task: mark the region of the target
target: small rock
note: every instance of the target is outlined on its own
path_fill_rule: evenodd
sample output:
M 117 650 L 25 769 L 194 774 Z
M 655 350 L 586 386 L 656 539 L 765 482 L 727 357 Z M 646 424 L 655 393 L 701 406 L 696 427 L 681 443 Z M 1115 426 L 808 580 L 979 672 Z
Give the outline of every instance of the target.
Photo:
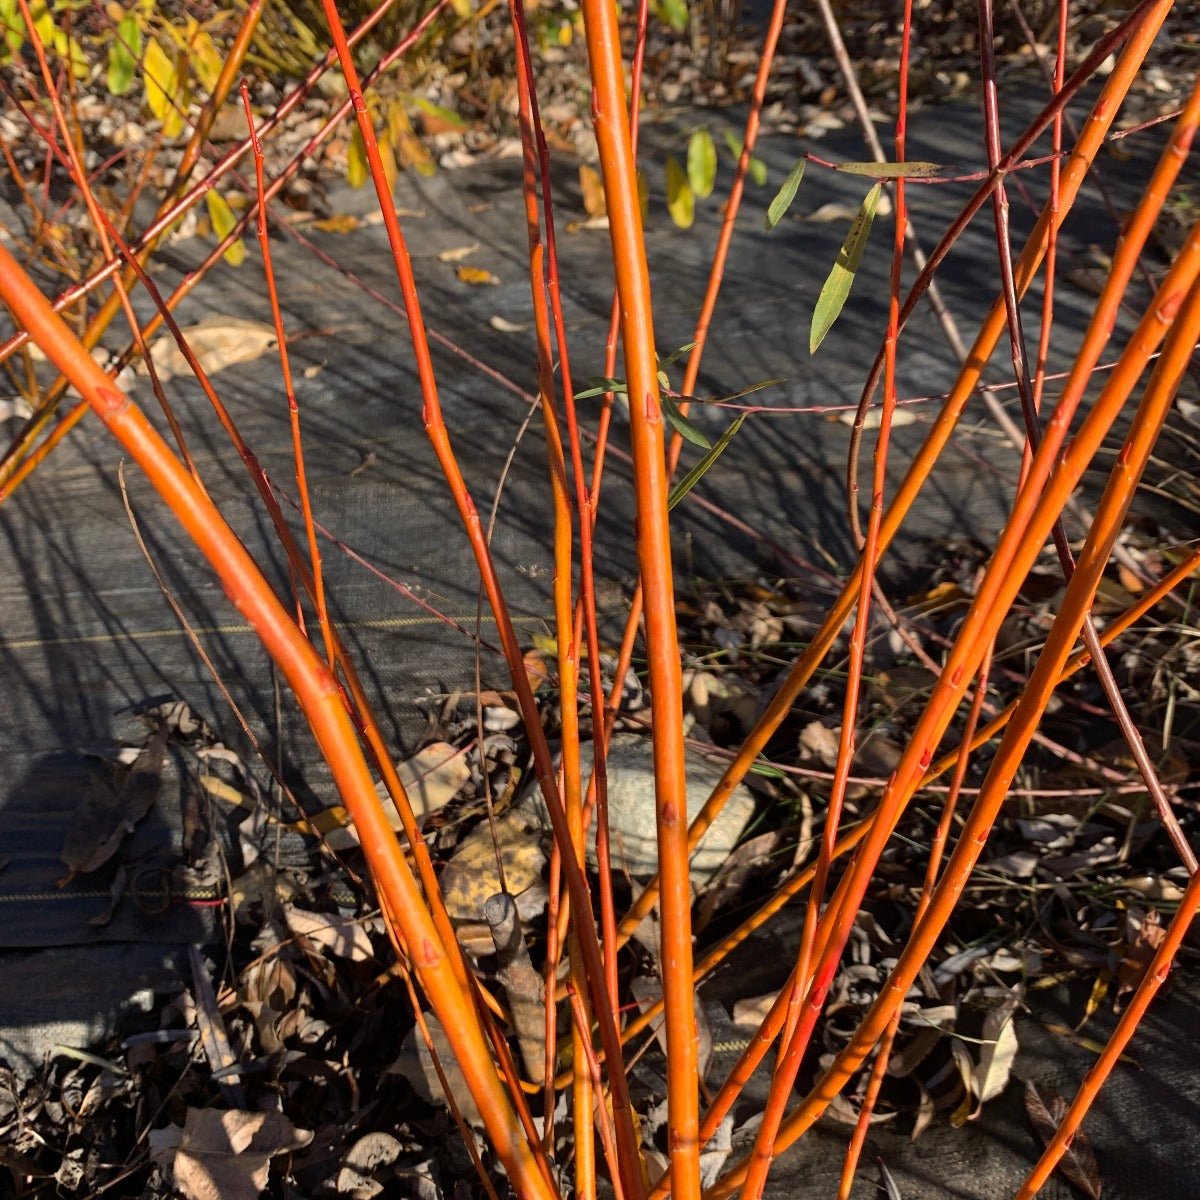
M 607 771 L 609 819 L 613 868 L 636 879 L 648 879 L 656 873 L 658 864 L 652 747 L 650 739 L 634 734 L 617 734 L 610 740 Z M 754 797 L 740 784 L 715 822 L 695 849 L 691 861 L 692 887 L 698 890 L 716 873 L 739 840 L 754 811 Z M 723 774 L 724 767 L 689 747 L 686 751 L 688 780 L 687 807 L 689 821 L 695 818 Z M 524 801 L 524 807 L 545 831 L 550 829 L 549 815 L 539 789 Z M 581 746 L 585 790 L 590 776 L 591 742 Z M 596 866 L 594 825 L 587 852 L 589 865 Z

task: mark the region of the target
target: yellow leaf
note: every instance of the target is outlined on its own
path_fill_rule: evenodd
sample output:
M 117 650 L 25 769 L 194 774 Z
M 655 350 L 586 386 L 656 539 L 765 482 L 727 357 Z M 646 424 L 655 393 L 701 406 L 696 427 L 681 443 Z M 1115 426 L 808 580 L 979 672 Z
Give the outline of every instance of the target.
M 352 214 L 336 214 L 331 217 L 317 220 L 312 223 L 312 228 L 325 232 L 340 234 L 348 233 L 358 228 L 362 223 L 358 217 Z
M 456 272 L 457 277 L 461 282 L 473 286 L 495 286 L 500 284 L 500 279 L 490 271 L 482 268 L 466 266 L 459 266 Z
M 636 181 L 640 207 L 643 223 L 648 220 L 649 212 L 649 194 L 648 183 L 644 171 L 639 168 L 636 173 Z
M 217 191 L 210 189 L 205 196 L 206 203 L 213 230 L 218 240 L 223 240 L 236 225 L 237 220 L 228 203 Z M 224 253 L 225 260 L 232 267 L 239 267 L 245 258 L 245 246 L 243 238 L 238 238 L 230 244 Z
M 183 119 L 181 111 L 182 91 L 176 67 L 156 40 L 151 39 L 148 43 L 143 61 L 143 68 L 146 102 L 153 116 L 161 122 L 164 137 L 171 138 L 177 137 L 183 131 Z
M 210 34 L 206 31 L 200 31 L 190 45 L 190 66 L 206 92 L 212 93 L 219 78 L 223 65 L 223 58 Z
M 470 0 L 451 0 L 451 6 L 454 11 L 456 16 L 461 20 L 466 20 L 470 18 L 471 14 L 471 5 Z
M 369 166 L 366 154 L 365 144 L 359 127 L 356 123 L 353 128 L 350 144 L 348 149 L 346 175 L 347 181 L 352 188 L 358 188 L 364 185 L 369 175 Z
M 674 156 L 667 159 L 666 171 L 668 211 L 674 224 L 681 229 L 688 229 L 694 222 L 695 197 L 685 172 Z
M 434 174 L 436 167 L 425 145 L 415 134 L 402 100 L 395 100 L 388 107 L 388 135 L 401 166 L 414 168 L 418 173 L 427 176 Z
M 598 171 L 593 167 L 585 164 L 579 167 L 579 177 L 582 194 L 584 209 L 587 214 L 592 217 L 604 215 L 606 211 L 606 201 L 601 177 Z

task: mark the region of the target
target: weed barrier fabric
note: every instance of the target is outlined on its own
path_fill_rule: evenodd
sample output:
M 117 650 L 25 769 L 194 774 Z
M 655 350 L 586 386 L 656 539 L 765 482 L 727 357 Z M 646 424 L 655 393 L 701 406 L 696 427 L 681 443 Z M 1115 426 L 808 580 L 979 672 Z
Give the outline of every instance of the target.
M 161 698 L 182 698 L 248 760 L 253 755 L 215 684 L 164 600 L 130 533 L 117 480 L 118 453 L 100 425 L 88 418 L 0 511 L 0 675 L 6 683 L 0 739 L 0 1056 L 27 1069 L 52 1047 L 101 1037 L 178 971 L 182 948 L 214 940 L 213 910 L 178 903 L 152 913 L 146 881 L 178 861 L 184 823 L 176 776 L 109 865 L 62 888 L 61 844 L 96 757 L 145 740 L 136 711 Z M 272 245 L 297 383 L 314 516 L 336 536 L 461 628 L 447 624 L 325 542 L 322 555 L 333 610 L 398 757 L 412 750 L 442 696 L 473 686 L 477 589 L 470 553 L 424 432 L 404 319 L 283 236 Z M 750 190 L 700 380 L 701 395 L 720 396 L 772 377 L 787 380 L 750 399 L 787 407 L 853 406 L 883 323 L 886 263 L 881 240 L 870 249 L 846 311 L 814 361 L 804 351 L 811 305 L 846 223 L 788 220 L 768 235 L 761 220 L 774 186 Z M 529 391 L 535 369 L 517 162 L 400 181 L 396 196 L 409 234 L 428 325 Z M 1139 1068 L 1121 1067 L 1089 1122 L 1109 1197 L 1200 1196 L 1196 1126 L 1196 988 L 1186 979 L 1160 1001 L 1133 1047 Z M 696 491 L 819 571 L 852 564 L 843 500 L 847 426 L 828 413 L 750 419 Z M 284 780 L 310 810 L 334 803 L 328 774 L 290 697 L 279 694 L 266 656 L 139 475 L 127 473 L 129 497 L 154 560 Z M 935 1126 L 913 1146 L 889 1129 L 873 1133 L 856 1196 L 875 1195 L 870 1154 L 883 1153 L 905 1199 L 1003 1196 L 1017 1184 L 1038 1152 L 1015 1085 L 965 1130 Z M 507 473 L 492 549 L 523 641 L 545 629 L 552 576 L 540 422 L 536 415 Z M 643 141 L 652 194 L 648 237 L 662 355 L 689 341 L 719 220 L 720 188 L 684 234 L 669 225 L 661 192 L 661 162 L 687 139 L 681 128 L 649 126 Z M 434 349 L 448 425 L 480 511 L 486 514 L 528 401 L 441 344 Z M 989 429 L 960 440 L 927 488 L 909 529 L 913 546 L 927 547 L 966 530 L 989 534 L 1001 526 L 1018 457 Z M 575 164 L 555 167 L 565 308 L 577 388 L 600 374 L 611 299 L 605 230 L 565 228 L 581 210 Z M 244 471 L 193 382 L 172 380 L 170 393 L 205 483 L 285 596 L 287 575 Z M 802 574 L 800 566 L 690 501 L 675 510 L 678 591 L 685 596 L 693 580 Z M 271 353 L 215 374 L 214 384 L 281 493 L 295 494 L 290 435 L 276 358 Z M 628 466 L 612 457 L 595 541 L 603 639 L 616 641 L 635 576 Z M 214 315 L 269 321 L 256 247 L 240 271 L 221 266 L 179 309 L 181 325 Z M 985 222 L 953 251 L 938 279 L 966 334 L 991 296 L 995 251 Z M 770 1190 L 781 1197 L 832 1193 L 846 1131 L 819 1130 L 778 1163 Z M 969 169 L 980 156 L 976 113 L 941 109 L 913 115 L 910 154 Z M 347 234 L 299 230 L 380 294 L 396 297 L 381 227 L 367 223 Z M 932 315 L 923 305 L 910 328 L 899 394 L 919 397 L 944 387 L 952 365 Z M 1018 1068 L 1071 1092 L 1090 1056 L 1026 1020 Z M 830 202 L 857 208 L 863 180 L 810 170 L 793 211 L 809 215 Z M 928 245 L 972 185 L 909 189 L 913 213 Z M 1087 200 L 1064 232 L 1064 247 L 1112 240 L 1100 202 Z M 806 143 L 776 135 L 759 143 L 773 182 L 782 179 Z M 164 291 L 204 253 L 199 242 L 174 242 L 160 256 Z M 477 243 L 466 262 L 493 273 L 500 285 L 467 286 L 439 253 Z M 862 157 L 857 135 L 841 130 L 812 147 L 830 159 Z M 329 199 L 334 213 L 369 213 L 369 196 L 335 185 Z M 1086 314 L 1064 294 L 1056 310 L 1064 351 Z M 895 430 L 894 462 L 903 463 L 923 435 L 923 418 Z M 480 656 L 484 686 L 505 686 L 502 660 L 486 644 Z M 732 414 L 699 405 L 692 421 L 715 438 Z M 1127 164 L 1108 180 L 1120 197 L 1137 194 L 1138 171 Z M 885 570 L 917 566 L 920 552 L 897 547 Z M 1007 114 L 1014 130 L 1036 110 L 1032 93 L 1023 112 Z M 629 431 L 618 408 L 614 441 L 623 448 Z M 120 868 L 129 876 L 117 903 L 110 900 Z M 581 419 L 592 425 L 597 401 L 581 401 Z M 1014 204 L 1014 226 L 1027 229 L 1033 218 Z M 1045 1197 L 1073 1194 L 1055 1178 Z M 487 644 L 493 627 L 485 607 L 480 633 Z M 137 398 L 154 409 L 144 380 Z

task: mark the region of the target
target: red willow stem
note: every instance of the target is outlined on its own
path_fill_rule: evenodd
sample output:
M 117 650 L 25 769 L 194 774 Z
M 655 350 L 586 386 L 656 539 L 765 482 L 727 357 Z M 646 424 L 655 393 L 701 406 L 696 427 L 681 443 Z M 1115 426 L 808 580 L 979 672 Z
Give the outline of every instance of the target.
M 248 86 L 244 81 L 241 86 L 241 96 L 252 145 L 258 201 L 257 235 L 263 259 L 263 268 L 275 329 L 293 444 L 293 454 L 300 508 L 308 542 L 310 569 L 313 582 L 313 597 L 326 649 L 326 660 L 331 672 L 335 670 L 336 659 L 333 634 L 326 603 L 323 572 L 307 482 L 299 415 L 299 407 L 295 394 L 286 337 L 278 295 L 269 239 L 262 150 L 254 125 Z

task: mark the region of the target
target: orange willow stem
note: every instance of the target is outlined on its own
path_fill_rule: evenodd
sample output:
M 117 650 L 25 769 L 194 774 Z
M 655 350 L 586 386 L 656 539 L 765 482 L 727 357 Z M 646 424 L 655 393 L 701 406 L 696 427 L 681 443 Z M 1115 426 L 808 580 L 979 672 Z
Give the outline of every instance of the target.
M 1200 294 L 1195 268 L 1200 261 L 1200 228 L 1195 227 L 1176 265 L 1187 256 L 1193 260 L 1186 301 L 1175 279 L 1169 279 L 1142 325 L 1173 322 L 1173 327 L 1096 512 L 1096 516 L 1050 634 L 1008 728 L 925 917 L 915 929 L 885 987 L 851 1041 L 783 1129 L 776 1150 L 784 1149 L 812 1124 L 869 1053 L 932 950 L 976 862 L 1036 726 L 1074 644 L 1137 483 L 1200 334 Z M 1098 448 L 1125 393 L 1102 395 L 1050 482 L 1029 526 L 1021 551 L 994 602 L 983 606 L 987 618 L 977 631 L 970 613 L 947 665 L 948 673 L 971 666 L 963 651 L 964 643 L 989 642 L 1020 585 L 1067 497 Z M 845 898 L 830 948 L 842 940 L 846 914 L 861 894 L 854 876 L 857 859 L 845 885 Z M 729 1194 L 746 1168 L 740 1163 L 712 1191 L 713 1200 Z M 921 720 L 910 748 L 930 744 L 922 725 L 932 724 L 936 692 Z M 912 769 L 907 751 L 895 771 L 901 795 L 909 792 L 904 779 Z M 1144 340 L 1135 336 L 1134 345 L 1144 354 Z M 818 982 L 823 982 L 826 962 L 818 968 Z M 1035 472 L 1043 454 L 1040 450 L 1034 461 Z M 944 679 L 937 690 L 950 688 Z
M 546 1185 L 529 1146 L 513 1132 L 520 1130 L 517 1117 L 498 1077 L 472 1001 L 458 977 L 380 803 L 336 681 L 292 621 L 223 517 L 173 454 L 139 408 L 118 390 L 4 247 L 0 245 L 0 295 L 40 347 L 85 398 L 128 453 L 137 461 L 193 541 L 218 573 L 231 600 L 253 628 L 295 692 L 342 797 L 355 822 L 375 882 L 399 922 L 406 948 L 445 1030 L 499 1156 L 520 1194 L 551 1200 L 553 1193 Z
M 1069 213 L 1088 170 L 1147 51 L 1146 29 L 1158 31 L 1172 0 L 1160 0 L 1147 15 L 1109 77 L 1063 172 L 1059 209 L 1042 214 L 1017 264 L 1018 294 L 1025 294 L 1044 255 L 1049 227 L 1058 227 Z M 804 654 L 799 658 L 694 820 L 689 831 L 689 843 L 693 848 L 714 821 L 783 720 L 836 639 L 855 604 L 863 565 L 861 559 Z M 880 554 L 884 553 L 900 528 L 975 389 L 1006 325 L 1003 299 L 998 299 L 993 305 L 942 408 L 884 516 L 880 531 Z M 1113 276 L 1131 273 L 1154 218 L 1164 201 L 1179 164 L 1168 167 L 1169 147 L 1158 167 L 1143 204 L 1114 257 Z M 1125 286 L 1111 280 L 1096 309 L 1085 346 L 1098 356 L 1115 321 Z M 657 880 L 650 881 L 619 926 L 620 937 L 628 938 L 656 901 Z M 1076 402 L 1086 386 L 1089 373 L 1076 368 L 1064 388 L 1064 400 L 1070 392 Z M 1146 225 L 1138 224 L 1143 209 L 1149 214 Z
M 691 897 L 682 712 L 682 692 L 667 504 L 669 487 L 650 298 L 650 286 L 629 127 L 617 10 L 608 0 L 582 0 L 593 92 L 595 127 L 604 184 L 618 294 L 620 298 L 636 492 L 638 560 L 645 599 L 646 638 L 654 725 L 653 747 L 662 915 L 661 958 L 666 1021 L 669 1150 L 671 1178 L 677 1200 L 694 1200 L 700 1190 L 698 1126 L 699 1120 L 697 1037 L 692 986 Z
M 1167 978 L 1172 963 L 1200 907 L 1200 873 L 1194 873 L 1188 883 L 1178 909 L 1131 1001 L 1122 1014 L 1113 1033 L 1097 1061 L 1086 1076 L 1059 1127 L 1036 1165 L 1012 1200 L 1031 1200 L 1045 1183 L 1070 1145 L 1101 1087 L 1119 1061 L 1157 992 Z
M 510 13 L 518 49 L 518 112 L 523 154 L 523 191 L 528 241 L 530 287 L 534 315 L 539 393 L 545 429 L 553 513 L 554 576 L 553 587 L 562 733 L 562 796 L 571 840 L 559 853 L 573 856 L 581 871 L 585 863 L 578 705 L 578 643 L 575 636 L 572 590 L 572 522 L 564 452 L 557 414 L 551 327 L 545 276 L 545 248 L 542 244 L 537 195 L 538 157 L 535 142 L 536 117 L 532 75 L 519 0 L 510 0 Z M 571 977 L 574 988 L 572 1035 L 574 1162 L 576 1195 L 582 1200 L 593 1200 L 596 1190 L 596 1165 L 593 1080 L 585 1051 L 591 1051 L 591 1021 L 587 1018 L 587 983 L 577 935 L 572 931 L 568 938 Z M 576 923 L 592 920 L 591 910 L 575 914 Z M 554 1004 L 554 989 L 547 988 L 546 1004 Z M 560 921 L 570 910 L 566 902 L 560 912 Z
M 359 80 L 334 0 L 321 0 L 366 151 L 408 319 L 423 401 L 423 421 L 465 528 L 494 618 L 534 757 L 537 776 L 557 842 L 563 847 L 571 844 L 570 831 L 555 776 L 554 766 L 513 623 L 502 593 L 483 527 L 452 447 L 442 412 L 429 346 L 410 257 L 393 202 Z M 621 1045 L 614 1015 L 605 1002 L 602 958 L 593 922 L 581 916 L 592 912 L 587 881 L 573 855 L 563 855 L 562 865 L 573 910 L 582 917 L 575 923 L 605 1056 L 610 1064 L 610 1082 L 626 1195 L 633 1200 L 642 1195 L 640 1155 L 624 1072 L 611 1067 L 621 1061 Z

